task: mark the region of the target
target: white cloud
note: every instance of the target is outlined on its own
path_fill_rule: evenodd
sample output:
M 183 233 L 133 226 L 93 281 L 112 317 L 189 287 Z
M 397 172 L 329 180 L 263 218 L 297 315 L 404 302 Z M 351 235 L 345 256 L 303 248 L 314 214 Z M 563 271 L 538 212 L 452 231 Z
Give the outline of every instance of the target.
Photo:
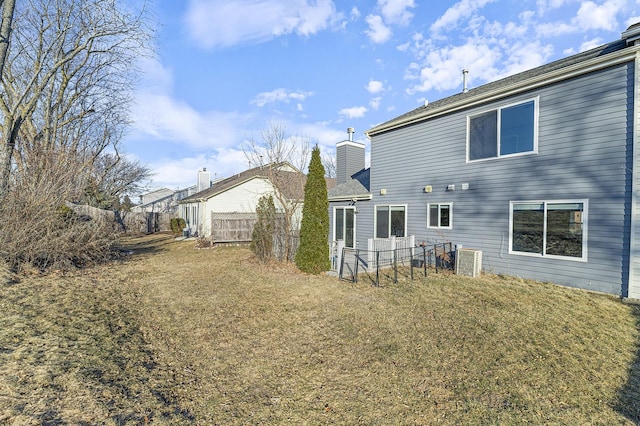
M 165 94 L 156 94 L 148 92 L 139 92 L 132 110 L 134 131 L 162 140 L 179 142 L 195 148 L 212 148 L 232 146 L 238 141 L 237 129 L 244 127 L 249 120 L 250 116 L 232 112 L 207 111 L 201 112 L 196 110 L 186 103 L 176 100 Z
M 339 22 L 344 19 L 341 13 L 336 12 L 334 3 L 330 0 L 318 0 L 310 2 L 306 0 L 236 0 L 232 2 L 225 0 L 190 0 L 185 17 L 185 27 L 192 39 L 204 48 L 225 47 L 243 43 L 257 43 L 266 41 L 279 36 L 294 33 L 304 36 L 312 35 L 333 26 L 340 27 Z
M 270 103 L 281 102 L 288 103 L 292 100 L 299 101 L 304 101 L 307 97 L 315 95 L 313 92 L 297 91 L 291 91 L 283 88 L 279 88 L 269 92 L 263 92 L 258 94 L 255 98 L 250 101 L 250 103 L 262 107 Z
M 452 46 L 431 50 L 426 53 L 424 61 L 426 65 L 422 66 L 416 63 L 410 65 L 406 75 L 407 80 L 415 80 L 419 82 L 407 88 L 407 93 L 411 95 L 420 92 L 424 92 L 434 89 L 440 91 L 451 90 L 457 88 L 462 88 L 462 69 L 470 69 L 468 84 L 472 87 L 474 80 L 481 81 L 490 81 L 498 74 L 497 65 L 501 65 L 499 61 L 501 57 L 499 49 L 482 42 L 478 44 L 471 40 L 461 46 Z
M 569 1 L 567 0 L 537 0 L 536 3 L 537 7 L 537 11 L 540 16 L 542 16 L 551 10 L 557 9 L 561 7 Z
M 583 32 L 587 30 L 600 30 L 613 31 L 617 29 L 617 22 L 616 15 L 622 10 L 626 3 L 625 0 L 609 0 L 601 4 L 597 4 L 591 1 L 582 2 L 580 7 L 572 23 L 579 27 L 578 31 Z
M 369 105 L 373 110 L 377 110 L 379 108 L 382 98 L 382 97 L 377 96 L 379 97 L 375 97 L 370 100 Z
M 567 22 L 550 22 L 539 24 L 535 30 L 540 36 L 551 37 L 570 34 L 577 34 L 595 30 L 610 31 L 616 31 L 618 27 L 617 15 L 623 13 L 627 3 L 625 0 L 607 0 L 601 4 L 597 4 L 592 1 L 584 1 L 580 3 L 580 7 L 576 12 L 575 16 Z
M 599 38 L 595 38 L 595 39 L 588 40 L 582 43 L 580 47 L 580 51 L 583 52 L 590 49 L 595 48 L 604 44 L 603 40 Z
M 164 187 L 172 189 L 185 188 L 197 184 L 197 172 L 205 166 L 210 173 L 212 180 L 229 177 L 247 168 L 248 168 L 248 161 L 242 150 L 234 148 L 218 150 L 215 154 L 199 154 L 182 158 L 164 158 L 153 162 L 148 165 L 154 172 L 153 183 L 155 187 Z
M 416 7 L 414 0 L 378 0 L 378 7 L 386 23 L 405 26 L 409 24 L 411 19 L 414 15 L 407 9 Z
M 370 80 L 368 84 L 365 87 L 368 92 L 373 94 L 378 93 L 380 93 L 384 88 L 383 82 L 378 81 L 374 80 Z
M 354 6 L 351 10 L 350 15 L 352 20 L 354 20 L 354 21 L 360 18 L 361 14 L 361 13 L 358 8 Z
M 233 146 L 238 140 L 236 129 L 246 125 L 251 117 L 247 114 L 241 114 L 234 112 L 204 111 L 198 111 L 187 103 L 174 98 L 172 94 L 173 88 L 173 79 L 171 71 L 164 67 L 159 61 L 152 59 L 145 59 L 140 62 L 140 66 L 144 73 L 144 79 L 140 82 L 131 111 L 133 122 L 133 131 L 138 134 L 149 136 L 161 140 L 182 143 L 190 147 L 216 147 Z
M 368 110 L 366 107 L 362 106 L 356 106 L 358 107 L 345 108 L 339 111 L 340 115 L 350 119 L 359 118 L 363 118 Z
M 496 0 L 462 0 L 450 8 L 432 25 L 430 29 L 432 33 L 437 34 L 444 30 L 452 31 L 458 27 L 459 21 L 471 17 L 477 10 Z
M 553 52 L 553 45 L 543 45 L 538 41 L 533 41 L 526 41 L 516 42 L 509 46 L 509 48 L 504 50 L 505 54 L 503 59 L 498 59 L 502 64 L 496 63 L 496 68 L 501 66 L 496 75 L 487 78 L 491 81 L 495 80 L 524 71 L 532 69 L 543 64 L 547 63 Z
M 383 21 L 381 16 L 377 15 L 369 15 L 366 17 L 366 21 L 370 27 L 365 32 L 374 43 L 383 43 L 387 41 L 391 38 L 392 32 L 390 28 L 385 25 Z
M 370 28 L 364 32 L 369 36 L 372 42 L 380 44 L 390 40 L 392 33 L 391 25 L 408 26 L 414 14 L 408 10 L 416 7 L 414 0 L 378 0 L 374 13 L 368 15 L 365 19 Z
M 640 16 L 635 16 L 628 18 L 625 22 L 625 27 L 627 28 L 636 23 L 640 22 Z

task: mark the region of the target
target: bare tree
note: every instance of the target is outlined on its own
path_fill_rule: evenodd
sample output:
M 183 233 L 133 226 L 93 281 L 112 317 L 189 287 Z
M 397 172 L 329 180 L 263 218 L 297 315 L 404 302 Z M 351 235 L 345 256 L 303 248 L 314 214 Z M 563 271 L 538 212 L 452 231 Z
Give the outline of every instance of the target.
M 0 0 L 1 17 L 0 30 L 0 77 L 1 75 L 5 64 L 10 42 L 11 29 L 15 7 L 15 0 Z
M 325 177 L 330 178 L 335 178 L 337 173 L 336 169 L 336 165 L 335 154 L 326 154 L 322 156 L 322 163 L 324 167 L 325 171 Z
M 308 163 L 311 151 L 311 142 L 308 138 L 288 135 L 284 125 L 277 123 L 273 123 L 263 130 L 258 141 L 252 135 L 243 147 L 243 151 L 250 165 L 263 168 L 263 172 L 270 181 L 274 187 L 274 200 L 283 220 L 277 224 L 275 232 L 282 239 L 283 253 L 283 258 L 287 260 L 293 260 L 293 254 L 294 245 L 293 236 L 297 234 L 299 227 L 299 220 L 304 199 L 305 174 L 302 172 Z
M 132 65 L 139 54 L 144 54 L 151 34 L 147 25 L 145 11 L 126 10 L 119 0 L 25 0 L 16 7 L 10 47 L 2 78 L 2 95 L 0 99 L 0 200 L 6 194 L 12 169 L 12 161 L 17 148 L 20 156 L 53 148 L 63 148 L 67 152 L 74 152 L 84 160 L 84 167 L 91 167 L 93 162 L 107 146 L 117 144 L 128 121 L 126 112 L 135 75 Z
M 114 243 L 113 226 L 70 211 L 66 203 L 84 199 L 93 187 L 111 201 L 138 184 L 149 173 L 145 167 L 117 155 L 122 138 L 129 124 L 128 111 L 137 74 L 135 66 L 138 57 L 150 53 L 149 45 L 153 36 L 145 8 L 134 10 L 129 2 L 118 0 L 23 0 L 16 3 L 9 46 L 0 84 L 0 213 L 7 225 L 0 231 L 0 256 L 14 266 L 30 263 L 40 267 L 78 265 L 105 257 Z M 0 5 L 6 6 L 8 0 L 0 0 Z M 4 14 L 0 35 L 5 23 Z
M 149 178 L 151 174 L 151 170 L 146 166 L 142 165 L 139 161 L 126 158 L 116 152 L 101 155 L 94 164 L 93 172 L 90 177 L 87 185 L 85 189 L 85 203 L 95 207 L 111 209 L 120 207 L 120 199 L 125 196 L 140 192 L 144 187 L 145 180 Z

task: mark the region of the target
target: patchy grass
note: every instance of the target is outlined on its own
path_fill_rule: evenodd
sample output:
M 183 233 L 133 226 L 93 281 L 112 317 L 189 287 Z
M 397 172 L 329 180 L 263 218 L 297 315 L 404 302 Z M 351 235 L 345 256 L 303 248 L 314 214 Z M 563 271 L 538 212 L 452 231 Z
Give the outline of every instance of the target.
M 0 288 L 0 423 L 15 424 L 270 424 L 510 424 L 514 423 L 599 424 L 632 424 L 640 422 L 640 310 L 612 297 L 511 278 L 490 275 L 474 279 L 444 274 L 375 288 L 367 284 L 349 284 L 330 277 L 302 275 L 289 265 L 256 263 L 247 249 L 240 247 L 195 248 L 193 242 L 176 242 L 167 237 L 153 236 L 131 241 L 131 260 L 72 276 L 32 277 Z

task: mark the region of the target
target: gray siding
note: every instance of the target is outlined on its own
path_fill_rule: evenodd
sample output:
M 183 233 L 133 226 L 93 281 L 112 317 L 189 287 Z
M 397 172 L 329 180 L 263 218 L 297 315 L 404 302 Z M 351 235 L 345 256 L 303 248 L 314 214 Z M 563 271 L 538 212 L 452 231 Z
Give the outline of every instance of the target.
M 352 175 L 361 170 L 365 167 L 365 150 L 364 145 L 359 144 L 349 141 L 344 141 L 346 142 L 339 143 L 336 148 L 336 183 L 340 184 L 350 180 Z
M 360 209 L 357 226 L 360 243 L 373 236 L 373 206 L 380 204 L 408 204 L 408 234 L 415 235 L 417 241 L 447 241 L 483 251 L 483 271 L 491 273 L 502 273 L 616 294 L 623 294 L 623 284 L 628 276 L 630 220 L 630 184 L 632 164 L 633 64 L 629 63 L 589 74 L 496 102 L 374 136 L 371 143 L 371 192 L 373 196 L 369 210 Z M 561 200 L 566 199 L 588 199 L 588 258 L 586 262 L 509 254 L 509 202 L 521 200 Z M 466 163 L 467 115 L 539 96 L 538 154 Z M 427 203 L 453 203 L 453 230 L 427 229 Z M 460 191 L 460 185 L 464 182 L 471 184 L 468 191 Z M 433 193 L 423 193 L 424 185 L 432 185 Z M 449 184 L 456 184 L 456 191 L 445 191 Z M 379 196 L 381 188 L 387 188 L 387 195 Z M 366 238 L 360 236 L 361 231 L 367 231 Z M 371 217 L 364 221 L 364 213 Z

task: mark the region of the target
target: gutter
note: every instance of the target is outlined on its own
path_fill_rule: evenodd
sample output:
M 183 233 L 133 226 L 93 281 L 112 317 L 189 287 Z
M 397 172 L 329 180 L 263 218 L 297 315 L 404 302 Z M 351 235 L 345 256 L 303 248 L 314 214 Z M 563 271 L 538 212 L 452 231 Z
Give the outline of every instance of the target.
M 350 195 L 352 196 L 344 195 L 340 196 L 330 197 L 328 199 L 329 202 L 352 201 L 352 200 L 361 201 L 370 200 L 373 198 L 371 194 L 361 194 L 357 195 Z

